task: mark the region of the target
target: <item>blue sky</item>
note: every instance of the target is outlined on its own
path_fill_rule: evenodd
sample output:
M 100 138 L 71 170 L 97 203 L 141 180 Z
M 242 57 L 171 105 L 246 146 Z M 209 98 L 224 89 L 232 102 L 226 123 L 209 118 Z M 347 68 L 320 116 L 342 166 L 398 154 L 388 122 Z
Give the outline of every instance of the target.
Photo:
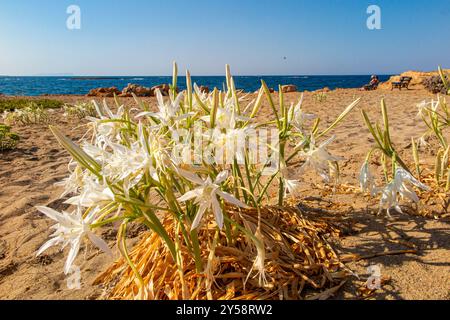
M 440 65 L 450 68 L 450 41 L 448 37 L 450 29 L 450 0 L 308 0 L 229 0 L 225 1 L 215 0 L 69 0 L 16 0 L 0 2 L 0 74 L 17 75 L 55 74 L 60 73 L 82 75 L 171 75 L 171 61 L 176 60 L 182 69 L 189 68 L 194 75 L 222 75 L 226 62 L 231 65 L 234 74 L 248 75 L 319 74 L 390 74 L 412 69 L 431 70 Z M 66 9 L 71 3 L 81 7 L 81 30 L 67 30 L 66 25 Z M 367 8 L 371 3 L 381 7 L 382 30 L 371 30 L 366 28 Z

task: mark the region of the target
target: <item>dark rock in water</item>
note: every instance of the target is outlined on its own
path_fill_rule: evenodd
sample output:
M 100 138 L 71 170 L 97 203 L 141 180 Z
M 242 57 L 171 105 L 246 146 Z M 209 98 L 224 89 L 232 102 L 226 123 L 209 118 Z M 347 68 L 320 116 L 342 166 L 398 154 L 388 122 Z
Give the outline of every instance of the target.
M 154 89 L 135 84 L 128 84 L 122 91 L 120 95 L 120 97 L 132 97 L 133 92 L 136 96 L 141 97 L 149 97 L 154 96 Z
M 90 90 L 87 96 L 98 97 L 113 97 L 115 93 L 117 95 L 118 95 L 122 92 L 116 88 L 118 87 L 111 87 L 109 88 L 98 88 Z

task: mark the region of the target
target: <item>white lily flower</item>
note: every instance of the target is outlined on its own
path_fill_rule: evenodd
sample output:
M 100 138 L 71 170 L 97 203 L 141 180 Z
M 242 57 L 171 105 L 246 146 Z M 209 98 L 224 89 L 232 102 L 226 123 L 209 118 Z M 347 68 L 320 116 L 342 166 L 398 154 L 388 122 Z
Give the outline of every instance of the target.
M 207 209 L 212 209 L 216 222 L 220 229 L 222 229 L 224 220 L 222 210 L 218 198 L 219 197 L 225 201 L 239 207 L 244 208 L 248 206 L 246 205 L 228 193 L 220 190 L 220 184 L 226 180 L 228 176 L 228 171 L 221 172 L 214 181 L 209 177 L 205 180 L 190 172 L 180 169 L 177 171 L 184 177 L 195 184 L 199 185 L 199 187 L 186 193 L 177 200 L 184 202 L 195 198 L 195 203 L 199 205 L 199 208 L 196 216 L 192 224 L 191 230 L 196 229 L 199 225 L 202 218 Z
M 38 256 L 51 247 L 55 245 L 62 244 L 62 248 L 63 248 L 70 244 L 70 250 L 64 268 L 65 274 L 68 274 L 75 259 L 79 251 L 83 237 L 87 236 L 93 244 L 107 254 L 112 255 L 112 253 L 106 242 L 92 232 L 90 226 L 94 219 L 95 211 L 93 210 L 87 217 L 83 219 L 80 208 L 71 214 L 64 211 L 61 213 L 47 207 L 39 206 L 37 209 L 51 219 L 58 223 L 52 227 L 56 230 L 51 236 L 51 239 L 41 246 L 36 255 Z
M 301 185 L 299 180 L 293 179 L 291 178 L 289 170 L 287 169 L 285 164 L 281 163 L 281 169 L 279 169 L 279 174 L 282 179 L 283 179 L 284 191 L 284 197 L 287 197 L 288 192 L 294 199 L 301 197 L 300 196 L 300 194 L 299 189 Z
M 104 138 L 115 139 L 119 138 L 120 128 L 120 123 L 116 122 L 106 122 L 103 120 L 115 120 L 122 119 L 123 115 L 125 111 L 124 106 L 119 106 L 117 113 L 112 112 L 112 111 L 107 104 L 105 99 L 101 107 L 95 100 L 92 100 L 92 104 L 93 103 L 99 118 L 90 117 L 86 117 L 86 119 L 90 120 L 96 136 L 97 141 L 102 141 Z
M 158 103 L 157 108 L 158 106 L 158 112 L 143 112 L 139 113 L 136 117 L 138 119 L 144 116 L 148 116 L 153 117 L 159 120 L 162 126 L 167 126 L 171 127 L 175 121 L 184 119 L 194 114 L 188 113 L 180 115 L 178 114 L 180 110 L 180 103 L 183 96 L 183 94 L 181 91 L 173 101 L 171 96 L 170 99 L 166 104 L 164 101 L 164 99 L 159 89 L 156 90 L 156 95 Z
M 223 133 L 218 130 L 214 130 L 211 137 L 207 137 L 217 153 L 222 153 L 226 150 L 227 160 L 233 160 L 236 158 L 238 164 L 245 164 L 245 157 L 248 148 L 246 139 L 248 138 L 247 129 L 230 129 Z
M 231 130 L 235 129 L 238 121 L 244 122 L 252 120 L 248 117 L 236 115 L 236 113 L 233 106 L 230 108 L 217 108 L 217 112 L 215 122 L 216 128 L 220 129 L 224 129 Z M 210 123 L 211 117 L 209 116 L 205 116 L 200 118 L 207 123 Z
M 114 201 L 115 197 L 113 193 L 110 188 L 102 185 L 97 181 L 93 178 L 88 176 L 84 180 L 84 184 L 81 190 L 79 195 L 73 197 L 65 201 L 64 203 L 88 208 L 103 204 L 106 202 Z
M 313 120 L 317 118 L 317 116 L 313 114 L 304 113 L 302 109 L 303 101 L 303 93 L 298 103 L 294 106 L 293 102 L 288 112 L 288 121 L 296 128 L 301 132 L 303 128 L 303 124 L 305 120 Z
M 423 116 L 425 111 L 430 104 L 430 102 L 428 102 L 425 100 L 422 101 L 416 105 L 418 109 L 418 112 L 417 117 Z
M 102 171 L 105 176 L 113 178 L 117 180 L 122 180 L 126 178 L 130 175 L 140 171 L 144 168 L 149 166 L 151 162 L 151 158 L 145 151 L 137 141 L 128 147 L 118 144 L 110 143 L 109 145 L 113 151 L 112 155 Z
M 338 156 L 334 156 L 329 153 L 325 148 L 335 139 L 335 135 L 317 147 L 316 147 L 312 141 L 308 152 L 303 152 L 299 153 L 306 158 L 306 161 L 301 168 L 302 171 L 308 166 L 314 169 L 326 182 L 330 182 L 330 162 L 340 161 L 344 159 Z
M 429 190 L 429 187 L 425 185 L 412 176 L 409 172 L 402 168 L 398 168 L 396 172 L 393 180 L 389 183 L 386 186 L 382 191 L 382 197 L 380 201 L 380 212 L 384 209 L 386 209 L 387 215 L 390 216 L 389 210 L 393 207 L 397 212 L 402 213 L 402 211 L 399 205 L 398 196 L 399 195 L 403 198 L 401 199 L 407 198 L 412 201 L 416 203 L 420 200 L 414 190 L 410 188 L 407 184 L 408 183 L 419 188 L 423 190 Z
M 211 102 L 212 104 L 213 98 L 213 92 L 208 93 L 204 92 L 203 93 L 195 82 L 193 86 L 195 92 L 199 98 L 203 103 L 207 102 Z M 198 105 L 197 104 L 196 100 L 194 100 L 194 106 Z
M 300 182 L 301 181 L 297 180 L 284 179 L 285 193 L 285 198 L 287 194 L 287 191 L 294 199 L 299 197 L 300 195 L 299 191 L 298 190 L 300 187 Z
M 360 172 L 360 179 L 359 177 L 360 187 L 362 192 L 369 192 L 372 197 L 376 195 L 378 192 L 378 188 L 376 187 L 374 178 L 370 171 L 369 164 L 367 160 L 363 165 Z
M 87 173 L 83 171 L 81 167 L 75 162 L 71 160 L 68 167 L 69 167 L 69 171 L 72 172 L 69 177 L 66 178 L 59 182 L 55 183 L 55 186 L 61 186 L 65 189 L 64 190 L 60 197 L 61 198 L 65 197 L 66 195 L 71 194 L 76 192 L 83 186 L 83 182 L 85 177 Z M 74 169 L 71 168 L 74 167 Z
M 85 142 L 83 142 L 82 147 L 83 151 L 85 152 L 92 158 L 101 165 L 103 165 L 109 162 L 112 155 L 111 153 L 105 150 L 107 147 L 110 140 L 108 137 L 102 137 L 101 141 L 97 139 L 97 145 L 93 145 L 89 143 Z M 101 147 L 97 146 L 100 145 Z

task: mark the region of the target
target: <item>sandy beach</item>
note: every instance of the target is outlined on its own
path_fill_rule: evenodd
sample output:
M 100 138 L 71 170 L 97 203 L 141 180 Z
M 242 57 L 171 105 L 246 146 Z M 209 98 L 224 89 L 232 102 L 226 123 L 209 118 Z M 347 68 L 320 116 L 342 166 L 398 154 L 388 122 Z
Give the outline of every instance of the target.
M 60 210 L 65 208 L 64 199 L 59 199 L 62 189 L 54 184 L 67 176 L 69 156 L 59 145 L 46 125 L 32 125 L 23 127 L 14 125 L 13 130 L 22 137 L 16 150 L 0 154 L 0 299 L 97 299 L 101 297 L 103 289 L 92 284 L 93 280 L 114 261 L 91 246 L 81 252 L 77 260 L 82 272 L 82 287 L 78 290 L 68 290 L 62 269 L 65 254 L 53 248 L 37 258 L 35 253 L 48 237 L 51 222 L 35 209 L 35 205 L 44 205 Z M 356 191 L 351 193 L 337 189 L 336 193 L 327 192 L 316 174 L 309 173 L 301 177 L 303 201 L 314 202 L 324 208 L 342 204 L 342 212 L 353 221 L 351 230 L 333 243 L 335 250 L 342 256 L 353 254 L 368 256 L 395 250 L 417 250 L 413 253 L 375 257 L 347 263 L 347 267 L 360 277 L 351 277 L 333 299 L 360 299 L 360 290 L 368 276 L 368 265 L 380 264 L 384 281 L 382 287 L 372 295 L 372 299 L 450 299 L 450 221 L 446 209 L 436 203 L 419 205 L 419 211 L 428 215 L 416 214 L 411 210 L 404 210 L 404 214 L 394 214 L 392 219 L 376 216 L 379 201 L 370 199 Z M 363 122 L 360 111 L 364 109 L 372 119 L 381 119 L 379 102 L 384 97 L 388 107 L 395 146 L 407 162 L 412 164 L 411 137 L 419 138 L 427 129 L 417 116 L 417 104 L 424 100 L 430 100 L 436 97 L 422 89 L 396 91 L 382 90 L 363 92 L 356 89 L 338 89 L 327 93 L 327 101 L 319 102 L 314 97 L 315 93 L 305 92 L 304 110 L 319 115 L 323 126 L 331 123 L 356 97 L 361 97 L 361 102 L 335 131 L 336 139 L 330 150 L 345 158 L 341 170 L 343 185 L 358 188 L 358 173 L 365 156 L 373 141 Z M 75 141 L 81 138 L 85 132 L 84 122 L 69 120 L 64 117 L 61 108 L 51 111 L 52 123 Z M 70 103 L 92 100 L 83 96 L 54 96 L 50 98 Z M 115 238 L 114 230 L 104 228 L 102 237 L 113 247 Z M 141 230 L 137 228 L 128 233 L 130 247 L 139 240 Z M 431 152 L 423 150 L 421 162 L 431 167 L 434 161 Z M 258 117 L 264 118 L 272 112 L 265 101 Z M 289 103 L 298 100 L 300 93 L 289 93 L 285 97 Z M 130 106 L 134 105 L 133 98 L 122 98 L 121 102 Z M 141 98 L 155 107 L 156 98 Z M 112 106 L 113 99 L 106 98 Z M 251 95 L 246 99 L 250 100 L 255 97 Z

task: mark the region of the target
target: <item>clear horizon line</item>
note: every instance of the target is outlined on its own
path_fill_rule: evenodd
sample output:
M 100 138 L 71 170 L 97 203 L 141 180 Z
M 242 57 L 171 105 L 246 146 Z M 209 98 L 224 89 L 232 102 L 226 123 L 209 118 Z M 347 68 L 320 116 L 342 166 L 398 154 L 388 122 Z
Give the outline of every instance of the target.
M 62 77 L 97 78 L 104 78 L 135 77 L 172 77 L 172 75 L 106 75 L 84 74 L 75 75 L 73 74 L 36 74 L 34 75 L 0 75 L 0 77 Z M 375 74 L 381 76 L 390 76 L 395 75 L 401 73 L 349 73 L 345 74 L 234 74 L 231 76 L 238 77 L 265 77 L 276 76 L 274 77 L 283 76 L 297 77 L 308 76 L 369 76 Z M 191 75 L 191 77 L 225 77 L 225 75 L 217 75 L 214 74 L 210 75 Z M 178 78 L 185 78 L 185 75 L 179 75 Z M 431 71 L 420 71 L 423 72 L 433 72 Z

